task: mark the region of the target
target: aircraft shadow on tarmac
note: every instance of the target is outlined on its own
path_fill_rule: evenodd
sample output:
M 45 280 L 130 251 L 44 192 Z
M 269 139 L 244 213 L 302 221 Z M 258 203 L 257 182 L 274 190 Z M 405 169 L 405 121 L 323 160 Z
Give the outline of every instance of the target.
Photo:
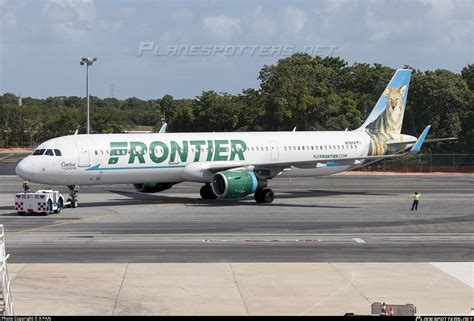
M 336 191 L 318 190 L 296 191 L 283 191 L 279 192 L 275 202 L 268 204 L 258 204 L 254 202 L 252 196 L 245 197 L 240 199 L 228 199 L 206 200 L 198 198 L 193 198 L 169 196 L 164 194 L 147 194 L 129 191 L 111 190 L 107 191 L 122 196 L 128 197 L 128 199 L 114 199 L 104 202 L 81 202 L 79 207 L 94 207 L 138 205 L 143 204 L 185 204 L 197 206 L 228 207 L 226 206 L 266 206 L 283 207 L 306 208 L 359 208 L 352 206 L 337 206 L 309 204 L 298 204 L 278 203 L 278 199 L 291 199 L 336 196 L 359 195 L 375 196 L 380 195 L 388 196 L 392 194 L 380 193 L 373 193 L 361 191 Z M 0 206 L 0 210 L 10 210 L 14 206 Z M 247 201 L 252 200 L 252 202 Z
M 312 208 L 359 208 L 352 206 L 338 206 L 307 204 L 298 204 L 278 203 L 278 199 L 306 198 L 315 197 L 343 195 L 387 195 L 385 194 L 378 194 L 363 192 L 343 192 L 333 191 L 313 190 L 294 192 L 285 192 L 279 193 L 274 203 L 266 204 L 258 204 L 254 202 L 252 196 L 245 197 L 241 199 L 227 199 L 207 200 L 192 198 L 169 196 L 162 194 L 145 194 L 133 192 L 114 190 L 107 191 L 127 197 L 129 199 L 115 199 L 105 202 L 81 202 L 80 207 L 112 206 L 116 206 L 148 204 L 185 204 L 197 206 L 210 206 L 215 207 L 238 206 L 266 206 Z M 252 202 L 247 201 L 252 200 Z

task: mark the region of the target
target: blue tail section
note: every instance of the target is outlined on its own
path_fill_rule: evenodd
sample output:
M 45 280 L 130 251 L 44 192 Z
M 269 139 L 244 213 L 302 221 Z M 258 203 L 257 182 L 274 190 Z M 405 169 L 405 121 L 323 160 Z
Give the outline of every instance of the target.
M 401 130 L 405 108 L 411 74 L 411 69 L 398 69 L 392 78 L 370 114 L 362 126 L 357 130 L 366 130 L 372 133 L 382 133 L 399 134 Z

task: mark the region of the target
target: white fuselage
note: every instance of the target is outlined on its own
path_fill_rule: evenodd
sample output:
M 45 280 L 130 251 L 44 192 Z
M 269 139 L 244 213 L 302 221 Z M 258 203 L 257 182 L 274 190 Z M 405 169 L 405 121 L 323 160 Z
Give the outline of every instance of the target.
M 345 165 L 335 162 L 318 166 L 314 161 L 320 159 L 339 159 L 363 157 L 369 154 L 370 138 L 364 131 L 335 131 L 333 132 L 250 132 L 182 133 L 116 134 L 74 135 L 61 137 L 49 140 L 38 146 L 36 150 L 58 150 L 59 152 L 50 152 L 37 155 L 32 154 L 20 162 L 16 170 L 18 175 L 37 183 L 64 185 L 81 185 L 147 183 L 194 181 L 209 182 L 209 176 L 189 175 L 187 171 L 197 163 L 212 163 L 239 162 L 255 166 L 262 164 L 300 163 L 306 161 L 314 163 L 308 166 L 299 165 L 300 168 L 312 168 L 311 175 L 329 175 L 362 166 L 362 164 Z

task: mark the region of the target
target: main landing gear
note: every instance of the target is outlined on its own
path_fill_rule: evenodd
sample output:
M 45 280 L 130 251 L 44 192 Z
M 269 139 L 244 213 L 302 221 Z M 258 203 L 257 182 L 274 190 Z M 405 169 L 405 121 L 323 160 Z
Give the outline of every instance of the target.
M 257 203 L 272 203 L 274 199 L 274 193 L 271 189 L 267 188 L 262 188 L 264 189 L 257 189 L 254 194 L 254 199 L 255 199 Z
M 78 206 L 77 193 L 78 195 L 79 186 L 73 185 L 69 185 L 71 186 L 68 186 L 70 192 L 69 197 L 67 201 L 67 207 L 73 208 L 77 208 Z
M 203 199 L 217 199 L 217 197 L 214 193 L 210 184 L 206 184 L 202 186 L 200 190 L 200 194 Z

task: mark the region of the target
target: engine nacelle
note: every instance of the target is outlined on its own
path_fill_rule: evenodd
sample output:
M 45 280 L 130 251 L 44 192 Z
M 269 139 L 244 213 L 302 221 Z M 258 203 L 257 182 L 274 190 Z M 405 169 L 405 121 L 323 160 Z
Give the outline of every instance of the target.
M 211 186 L 212 186 L 213 193 L 219 197 L 228 198 L 239 198 L 251 194 L 255 192 L 258 186 L 258 181 L 254 173 L 249 171 L 223 171 L 215 174 L 212 178 Z
M 169 189 L 170 188 L 175 184 L 173 183 L 136 183 L 138 184 L 133 184 L 134 188 L 139 192 L 146 193 L 154 193 Z

